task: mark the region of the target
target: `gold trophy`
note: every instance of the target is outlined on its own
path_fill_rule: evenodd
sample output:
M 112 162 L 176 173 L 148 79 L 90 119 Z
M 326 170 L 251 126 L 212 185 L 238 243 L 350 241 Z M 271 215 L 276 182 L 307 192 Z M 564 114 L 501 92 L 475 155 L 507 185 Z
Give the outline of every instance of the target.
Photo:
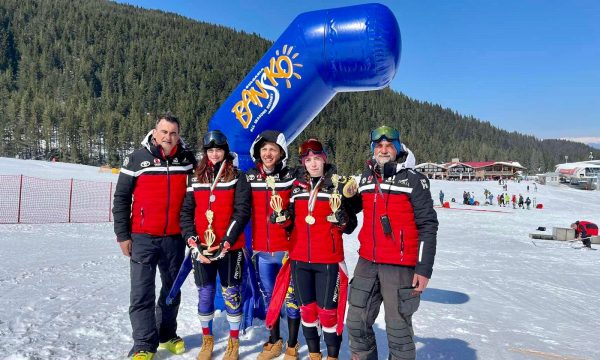
M 205 214 L 208 221 L 208 226 L 206 230 L 204 232 L 204 239 L 207 247 L 208 248 L 202 251 L 203 255 L 207 255 L 209 256 L 214 254 L 209 250 L 213 245 L 216 239 L 216 236 L 212 228 L 212 224 L 214 217 L 214 213 L 211 209 L 207 210 Z
M 345 184 L 343 187 L 342 194 L 343 192 L 344 197 L 349 198 L 355 195 L 358 190 L 358 185 L 354 177 L 350 176 L 346 178 Z
M 275 178 L 272 176 L 267 176 L 265 180 L 268 188 L 272 188 L 272 195 L 270 201 L 270 206 L 277 215 L 276 220 L 277 223 L 283 222 L 287 219 L 282 213 L 283 201 L 280 195 L 276 194 L 276 187 Z
M 339 194 L 338 189 L 340 182 L 345 182 L 346 178 L 342 177 L 336 174 L 332 174 L 332 182 L 334 187 L 333 191 L 329 200 L 329 204 L 333 214 L 327 215 L 327 220 L 332 223 L 339 223 L 335 215 L 341 206 L 341 200 L 342 196 Z

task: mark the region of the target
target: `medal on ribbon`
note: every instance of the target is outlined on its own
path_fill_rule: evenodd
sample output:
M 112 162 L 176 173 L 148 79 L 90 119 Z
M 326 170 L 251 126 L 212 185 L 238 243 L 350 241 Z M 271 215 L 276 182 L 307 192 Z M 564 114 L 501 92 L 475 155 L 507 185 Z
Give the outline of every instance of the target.
M 312 190 L 310 190 L 308 204 L 308 214 L 305 218 L 305 222 L 309 225 L 313 225 L 316 221 L 315 217 L 313 216 L 312 215 L 312 211 L 314 207 L 317 198 L 319 187 L 323 179 L 324 178 L 322 176 Z

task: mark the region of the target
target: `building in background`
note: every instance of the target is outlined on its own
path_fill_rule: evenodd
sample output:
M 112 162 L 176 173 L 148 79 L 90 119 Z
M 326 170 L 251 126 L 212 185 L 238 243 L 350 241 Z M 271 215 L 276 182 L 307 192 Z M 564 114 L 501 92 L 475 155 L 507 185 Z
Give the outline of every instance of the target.
M 486 180 L 513 179 L 521 175 L 522 171 L 526 169 L 517 162 L 507 161 L 466 162 L 462 162 L 457 159 L 452 159 L 452 161 L 444 164 L 438 164 L 429 162 L 420 164 L 415 167 L 416 170 L 422 173 L 431 179 L 466 180 Z

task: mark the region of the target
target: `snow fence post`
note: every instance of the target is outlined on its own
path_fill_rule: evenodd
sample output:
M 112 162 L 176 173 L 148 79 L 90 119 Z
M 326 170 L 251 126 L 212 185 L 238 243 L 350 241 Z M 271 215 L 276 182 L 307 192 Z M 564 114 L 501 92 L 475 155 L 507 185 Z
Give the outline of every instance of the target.
M 68 210 L 68 221 L 70 224 L 71 220 L 71 211 L 72 203 L 73 185 L 73 178 L 71 178 L 70 185 L 69 203 Z
M 111 222 L 111 208 L 112 190 L 112 186 L 113 184 L 111 180 L 109 190 L 108 208 L 108 222 Z
M 21 173 L 20 178 L 19 196 L 18 203 L 18 210 L 17 223 L 20 223 L 21 210 L 22 196 L 23 179 L 23 175 Z

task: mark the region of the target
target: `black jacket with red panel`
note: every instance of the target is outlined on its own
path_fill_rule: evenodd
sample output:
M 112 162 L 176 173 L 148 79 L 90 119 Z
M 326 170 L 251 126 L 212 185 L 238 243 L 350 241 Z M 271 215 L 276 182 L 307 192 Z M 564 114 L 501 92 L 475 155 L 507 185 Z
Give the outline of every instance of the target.
M 291 230 L 289 258 L 293 260 L 314 263 L 338 263 L 344 260 L 344 253 L 342 233 L 350 234 L 356 227 L 357 222 L 354 212 L 346 210 L 346 201 L 342 196 L 342 201 L 340 211 L 345 212 L 348 217 L 345 227 L 341 228 L 337 225 L 328 221 L 327 218 L 332 212 L 329 201 L 334 190 L 331 177 L 336 172 L 333 166 L 326 164 L 323 180 L 319 186 L 313 209 L 309 212 L 309 203 L 310 193 L 315 185 L 307 183 L 305 171 L 300 170 L 294 183 L 290 200 L 290 213 L 293 226 Z M 315 222 L 311 225 L 306 222 L 307 215 L 314 217 Z M 341 194 L 343 185 L 339 185 L 337 191 Z
M 134 151 L 125 160 L 121 169 L 115 191 L 113 205 L 114 229 L 118 241 L 131 240 L 131 233 L 149 234 L 155 236 L 165 236 L 181 234 L 179 215 L 186 190 L 186 182 L 188 174 L 192 173 L 196 163 L 193 154 L 185 148 L 185 144 L 181 140 L 169 155 L 163 154 L 162 149 L 155 145 L 150 132 L 142 143 L 143 147 Z
M 274 212 L 270 205 L 273 194 L 272 188 L 268 188 L 265 180 L 267 175 L 259 168 L 263 165 L 258 163 L 257 167 L 251 169 L 247 171 L 245 180 L 248 182 L 251 188 L 252 200 L 252 249 L 255 251 L 274 252 L 281 251 L 288 251 L 289 247 L 289 235 L 285 228 L 277 224 L 270 223 L 270 216 Z M 275 180 L 275 187 L 277 194 L 282 198 L 282 209 L 288 209 L 293 182 L 295 181 L 294 175 L 295 171 L 283 166 L 278 166 L 269 176 L 273 176 Z
M 575 224 L 577 224 L 576 235 L 576 237 L 586 238 L 592 236 L 598 236 L 599 233 L 598 226 L 594 223 L 587 221 L 579 221 Z
M 411 169 L 405 168 L 406 164 L 400 164 L 393 162 L 386 164 L 383 178 L 373 161 L 369 161 L 367 168 L 360 178 L 358 193 L 350 201 L 356 212 L 363 210 L 363 224 L 358 236 L 360 244 L 359 254 L 362 258 L 376 263 L 393 264 L 414 267 L 417 274 L 430 278 L 435 257 L 438 225 L 437 215 L 433 207 L 429 181 L 426 176 Z M 381 218 L 387 215 L 391 228 L 391 234 L 384 233 Z
M 250 189 L 245 179 L 244 173 L 235 169 L 236 177 L 230 181 L 218 181 L 212 193 L 215 200 L 211 202 L 210 191 L 211 183 L 200 183 L 195 175 L 189 175 L 187 191 L 181 213 L 181 223 L 183 236 L 185 240 L 197 235 L 203 246 L 207 245 L 203 234 L 208 228 L 208 220 L 205 212 L 210 208 L 213 212 L 214 216 L 212 224 L 212 228 L 216 236 L 213 246 L 218 245 L 222 242 L 227 241 L 231 244 L 231 251 L 243 248 L 245 244 L 244 228 L 250 218 Z M 218 168 L 221 164 L 216 165 L 213 174 L 218 173 Z

